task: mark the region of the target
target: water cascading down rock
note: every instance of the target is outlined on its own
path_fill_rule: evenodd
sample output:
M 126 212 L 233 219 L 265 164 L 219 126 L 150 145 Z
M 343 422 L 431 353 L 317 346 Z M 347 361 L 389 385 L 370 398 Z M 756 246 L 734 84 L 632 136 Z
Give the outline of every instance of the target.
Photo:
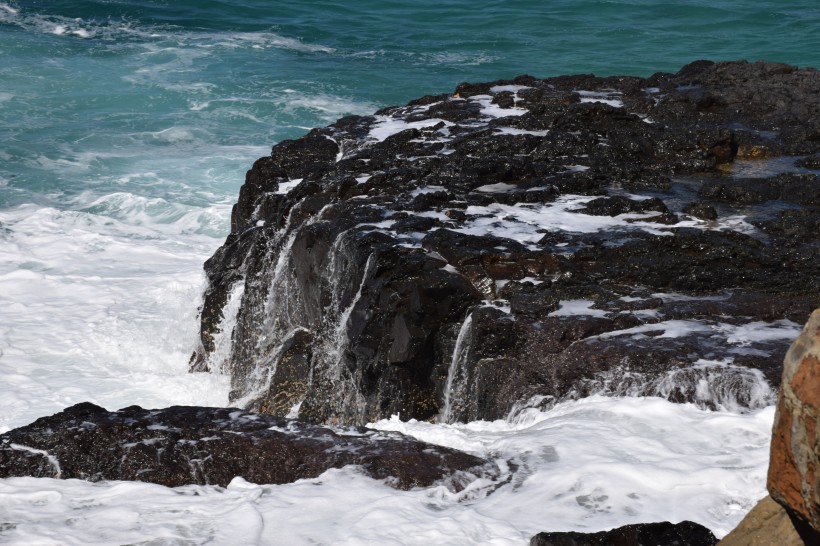
M 363 423 L 387 416 L 448 421 L 502 418 L 520 408 L 590 395 L 652 395 L 741 411 L 773 404 L 784 353 L 812 309 L 820 304 L 818 155 L 820 151 L 820 77 L 817 71 L 770 63 L 698 61 L 673 74 L 659 73 L 648 78 L 577 75 L 540 80 L 525 75 L 509 81 L 459 85 L 454 93 L 426 97 L 364 117 L 351 116 L 292 141 L 279 143 L 249 171 L 232 214 L 231 235 L 205 266 L 209 282 L 201 314 L 201 346 L 192 357 L 192 370 L 230 373 L 232 403 L 271 414 L 322 422 Z

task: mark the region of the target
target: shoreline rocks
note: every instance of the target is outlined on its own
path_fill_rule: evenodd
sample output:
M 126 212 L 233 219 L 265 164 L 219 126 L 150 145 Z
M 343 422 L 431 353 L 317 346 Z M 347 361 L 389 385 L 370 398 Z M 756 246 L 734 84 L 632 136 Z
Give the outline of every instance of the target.
M 530 546 L 682 546 L 715 546 L 717 540 L 709 529 L 690 521 L 684 521 L 677 524 L 667 522 L 634 524 L 627 525 L 608 531 L 593 533 L 567 532 L 542 532 L 530 539 Z
M 540 80 L 532 77 L 458 86 L 452 95 L 429 96 L 367 116 L 349 116 L 296 140 L 279 143 L 248 172 L 232 215 L 231 234 L 205 266 L 209 283 L 201 313 L 201 345 L 192 357 L 191 371 L 219 370 L 231 374 L 233 405 L 321 423 L 361 424 L 398 413 L 404 418 L 447 421 L 502 418 L 521 409 L 594 394 L 649 396 L 742 412 L 774 403 L 785 349 L 820 298 L 819 266 L 820 184 L 812 158 L 820 152 L 820 72 L 774 63 L 697 61 L 672 74 L 659 73 L 648 78 L 577 75 Z
M 145 410 L 135 405 L 112 413 L 90 403 L 80 403 L 56 414 L 0 435 L 0 478 L 23 476 L 94 480 L 132 480 L 155 483 L 170 487 L 191 484 L 227 486 L 236 475 L 258 484 L 280 484 L 318 476 L 327 469 L 357 464 L 364 474 L 400 489 L 429 486 L 440 482 L 455 490 L 460 490 L 479 476 L 497 478 L 501 472 L 495 464 L 469 454 L 411 439 L 397 433 L 387 433 L 352 427 L 333 429 L 266 415 L 248 413 L 237 409 L 176 406 L 158 410 Z

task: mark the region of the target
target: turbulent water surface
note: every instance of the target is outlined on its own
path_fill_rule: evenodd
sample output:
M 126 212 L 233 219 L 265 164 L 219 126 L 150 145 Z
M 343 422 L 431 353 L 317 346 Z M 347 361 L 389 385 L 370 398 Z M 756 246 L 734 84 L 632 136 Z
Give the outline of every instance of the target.
M 802 66 L 820 66 L 820 9 L 814 0 L 785 2 L 743 0 L 710 2 L 462 0 L 403 2 L 125 1 L 0 1 L 0 433 L 86 399 L 106 407 L 227 404 L 228 379 L 218 375 L 185 373 L 196 334 L 196 313 L 204 280 L 200 267 L 228 233 L 230 209 L 247 168 L 274 143 L 350 113 L 364 114 L 426 94 L 450 91 L 461 81 L 485 81 L 528 73 L 538 77 L 579 72 L 647 75 L 659 70 L 673 71 L 695 58 L 785 61 Z M 480 486 L 457 495 L 440 488 L 400 493 L 347 469 L 288 486 L 258 486 L 237 480 L 228 488 L 190 487 L 173 490 L 151 485 L 20 479 L 0 480 L 0 542 L 20 544 L 204 544 L 337 542 L 522 544 L 538 530 L 597 530 L 635 521 L 693 519 L 724 535 L 763 493 L 772 407 L 746 415 L 706 411 L 656 400 L 594 398 L 542 412 L 531 410 L 508 422 L 438 425 L 384 421 L 375 425 L 504 460 L 517 458 L 519 482 L 488 496 Z

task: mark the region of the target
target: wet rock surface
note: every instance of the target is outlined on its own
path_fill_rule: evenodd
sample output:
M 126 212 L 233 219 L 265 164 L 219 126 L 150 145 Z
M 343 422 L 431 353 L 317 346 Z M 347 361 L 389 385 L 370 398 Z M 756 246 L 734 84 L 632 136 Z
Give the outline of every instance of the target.
M 820 305 L 820 238 L 820 179 L 815 160 L 820 150 L 820 72 L 780 64 L 698 61 L 673 74 L 658 73 L 649 78 L 578 75 L 541 80 L 525 75 L 509 81 L 459 85 L 452 94 L 426 97 L 364 117 L 352 116 L 276 146 L 249 171 L 232 214 L 232 232 L 205 266 L 209 282 L 201 314 L 201 345 L 192 358 L 192 371 L 218 370 L 232 375 L 232 404 L 316 422 L 360 424 L 397 413 L 402 417 L 448 421 L 505 417 L 519 408 L 595 394 L 655 395 L 708 407 L 755 408 L 773 403 L 785 351 L 813 308 Z
M 797 530 L 808 544 L 820 544 L 820 308 L 812 314 L 801 334 L 789 349 L 784 362 L 783 376 L 774 424 L 768 480 L 768 488 L 772 498 L 783 506 L 791 517 Z
M 174 407 L 158 410 L 145 410 L 135 405 L 112 413 L 90 403 L 82 403 L 28 425 L 0 435 L 0 478 L 24 476 L 102 480 L 134 480 L 155 483 L 171 487 L 188 484 L 207 484 L 225 486 L 237 475 L 255 483 L 280 484 L 317 476 L 328 469 L 357 464 L 363 473 L 398 488 L 405 489 L 442 483 L 458 491 L 478 476 L 497 477 L 500 471 L 494 464 L 468 454 L 414 440 L 397 433 L 386 433 L 355 427 L 333 429 L 266 415 L 252 414 L 233 408 Z
M 533 537 L 530 542 L 530 546 L 656 546 L 660 545 L 693 546 L 712 546 L 716 544 L 717 540 L 710 530 L 696 523 L 689 521 L 684 521 L 677 524 L 666 522 L 628 525 L 607 531 L 595 533 L 565 532 L 543 532 Z

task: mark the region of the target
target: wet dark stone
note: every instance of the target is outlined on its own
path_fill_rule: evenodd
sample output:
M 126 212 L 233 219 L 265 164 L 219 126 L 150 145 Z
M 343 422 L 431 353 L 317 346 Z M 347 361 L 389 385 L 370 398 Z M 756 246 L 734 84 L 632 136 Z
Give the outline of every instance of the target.
M 653 198 L 642 200 L 635 200 L 620 196 L 598 198 L 588 202 L 579 212 L 590 215 L 599 216 L 616 216 L 621 214 L 632 213 L 659 212 L 664 213 L 669 211 L 661 199 L 657 198 Z
M 684 521 L 677 524 L 667 522 L 655 523 L 631 524 L 607 531 L 595 533 L 565 532 L 543 532 L 536 535 L 530 540 L 530 546 L 682 546 L 714 546 L 718 541 L 711 531 L 702 525 L 689 521 Z
M 468 454 L 414 440 L 397 433 L 385 433 L 353 427 L 331 429 L 293 420 L 247 412 L 233 408 L 211 408 L 176 406 L 159 410 L 146 410 L 134 405 L 113 413 L 87 402 L 0 435 L 0 477 L 26 476 L 94 480 L 133 480 L 155 483 L 171 487 L 189 484 L 227 485 L 236 475 L 254 483 L 279 484 L 314 477 L 331 468 L 357 464 L 363 473 L 402 490 L 441 482 L 458 490 L 481 474 L 490 477 L 499 475 L 495 465 Z
M 232 215 L 231 233 L 205 266 L 208 283 L 201 313 L 200 344 L 192 358 L 192 371 L 222 369 L 231 375 L 231 401 L 281 416 L 295 410 L 306 421 L 360 424 L 399 412 L 403 418 L 440 419 L 448 375 L 458 375 L 452 419 L 498 419 L 532 400 L 565 400 L 593 394 L 654 395 L 707 407 L 750 408 L 769 403 L 788 336 L 751 340 L 727 333 L 749 324 L 775 331 L 794 331 L 820 303 L 820 182 L 812 167 L 820 150 L 820 72 L 774 63 L 697 61 L 672 74 L 659 72 L 649 78 L 576 75 L 460 84 L 452 95 L 429 96 L 378 112 L 405 128 L 379 142 L 369 136 L 380 118 L 350 116 L 296 140 L 282 142 L 249 170 Z M 237 316 L 227 316 L 228 299 L 243 289 Z M 215 357 L 216 342 L 233 347 L 224 362 Z M 703 379 L 715 386 L 705 399 L 695 386 Z M 515 108 L 511 116 L 486 116 L 487 109 Z M 277 193 L 285 181 L 303 180 L 287 193 Z M 663 328 L 671 320 L 681 328 L 671 335 Z M 463 356 L 453 356 L 460 332 Z
M 684 213 L 704 220 L 708 220 L 712 221 L 718 219 L 718 214 L 714 206 L 704 202 L 694 202 L 685 206 L 682 211 Z
M 795 164 L 800 167 L 808 168 L 809 169 L 820 170 L 820 154 L 813 154 L 813 155 L 797 160 Z

